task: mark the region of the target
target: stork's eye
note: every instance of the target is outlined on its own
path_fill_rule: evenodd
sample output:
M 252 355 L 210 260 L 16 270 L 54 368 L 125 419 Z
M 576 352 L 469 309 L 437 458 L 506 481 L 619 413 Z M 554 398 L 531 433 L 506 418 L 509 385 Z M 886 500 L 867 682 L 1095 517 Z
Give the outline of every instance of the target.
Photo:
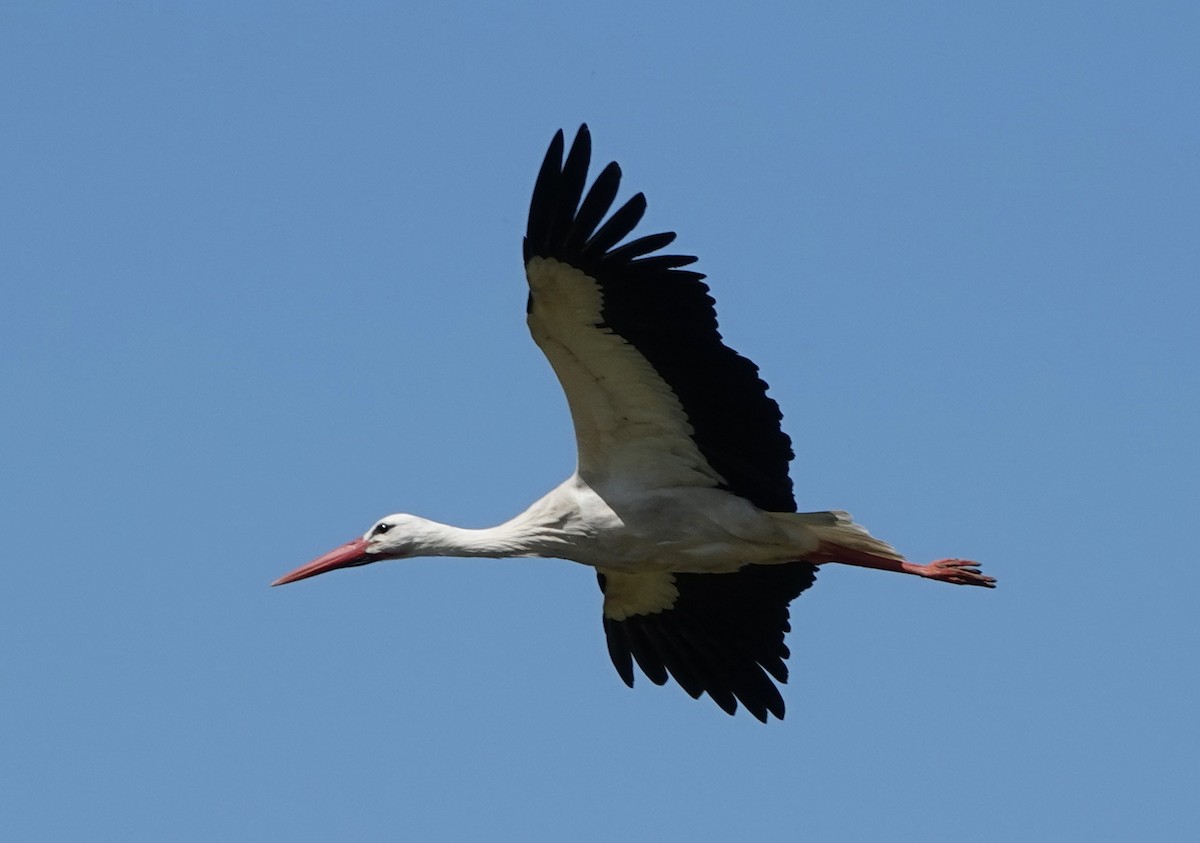
M 375 535 L 380 535 L 386 533 L 391 529 L 392 525 L 387 523 L 381 523 L 375 527 L 374 532 Z

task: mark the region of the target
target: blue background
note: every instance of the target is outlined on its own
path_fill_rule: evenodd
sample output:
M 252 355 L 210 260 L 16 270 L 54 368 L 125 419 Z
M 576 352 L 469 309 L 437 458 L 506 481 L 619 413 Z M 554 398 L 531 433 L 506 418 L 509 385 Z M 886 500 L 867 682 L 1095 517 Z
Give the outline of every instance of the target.
M 0 11 L 0 390 L 4 433 L 0 441 L 0 814 L 10 839 L 868 840 L 1193 839 L 1200 833 L 1196 593 L 1200 385 L 1200 6 L 1188 3 L 563 3 L 6 3 Z M 266 583 L 399 509 L 473 527 L 501 522 L 563 478 L 574 464 L 566 402 L 525 328 L 520 243 L 533 178 L 553 131 L 582 123 L 651 203 L 644 231 L 674 229 L 711 279 L 728 342 L 760 363 L 799 451 L 793 472 L 802 509 L 844 508 L 915 559 L 968 555 L 1001 580 L 994 593 L 834 566 L 794 606 L 788 720 L 766 726 L 644 681 L 629 692 L 607 663 L 592 572 L 557 560 L 422 560 L 374 566 L 273 590 Z

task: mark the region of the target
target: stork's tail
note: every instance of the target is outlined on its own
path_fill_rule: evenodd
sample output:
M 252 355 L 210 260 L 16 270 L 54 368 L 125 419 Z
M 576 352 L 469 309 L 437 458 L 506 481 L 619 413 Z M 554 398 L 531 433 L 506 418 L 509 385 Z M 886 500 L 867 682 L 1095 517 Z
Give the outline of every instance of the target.
M 822 548 L 842 548 L 858 551 L 885 558 L 903 561 L 905 557 L 889 544 L 874 537 L 862 526 L 854 522 L 850 514 L 844 511 L 827 511 L 821 512 L 787 514 L 787 518 L 793 524 L 799 521 L 810 536 L 815 536 Z

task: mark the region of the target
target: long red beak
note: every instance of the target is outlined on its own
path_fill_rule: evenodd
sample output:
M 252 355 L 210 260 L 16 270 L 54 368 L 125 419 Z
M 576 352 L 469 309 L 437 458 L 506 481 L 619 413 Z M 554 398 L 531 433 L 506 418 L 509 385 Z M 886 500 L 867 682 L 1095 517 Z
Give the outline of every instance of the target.
M 366 564 L 377 559 L 365 553 L 367 542 L 364 538 L 358 538 L 331 551 L 285 575 L 273 582 L 272 586 L 282 585 L 342 568 Z

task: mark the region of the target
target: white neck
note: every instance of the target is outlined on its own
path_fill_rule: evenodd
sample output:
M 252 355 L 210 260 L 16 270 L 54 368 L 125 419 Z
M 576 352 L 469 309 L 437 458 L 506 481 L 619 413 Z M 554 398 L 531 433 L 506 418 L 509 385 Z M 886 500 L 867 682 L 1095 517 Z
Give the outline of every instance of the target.
M 533 532 L 513 528 L 512 522 L 488 528 L 478 529 L 467 529 L 427 520 L 426 528 L 414 537 L 414 555 L 477 557 L 501 558 L 537 555 L 539 544 Z
M 374 552 L 384 555 L 405 556 L 518 557 L 522 556 L 572 558 L 571 551 L 585 537 L 580 533 L 587 529 L 580 518 L 575 483 L 568 481 L 532 505 L 526 510 L 503 524 L 483 529 L 468 529 L 444 524 L 416 516 L 401 513 L 385 518 L 393 527 L 387 534 L 372 540 Z
M 374 552 L 384 556 L 416 557 L 421 556 L 499 557 L 560 556 L 571 543 L 571 537 L 559 522 L 538 517 L 537 513 L 526 512 L 503 524 L 483 529 L 468 529 L 445 524 L 416 516 L 401 514 L 386 519 L 394 522 L 393 530 L 373 541 Z

